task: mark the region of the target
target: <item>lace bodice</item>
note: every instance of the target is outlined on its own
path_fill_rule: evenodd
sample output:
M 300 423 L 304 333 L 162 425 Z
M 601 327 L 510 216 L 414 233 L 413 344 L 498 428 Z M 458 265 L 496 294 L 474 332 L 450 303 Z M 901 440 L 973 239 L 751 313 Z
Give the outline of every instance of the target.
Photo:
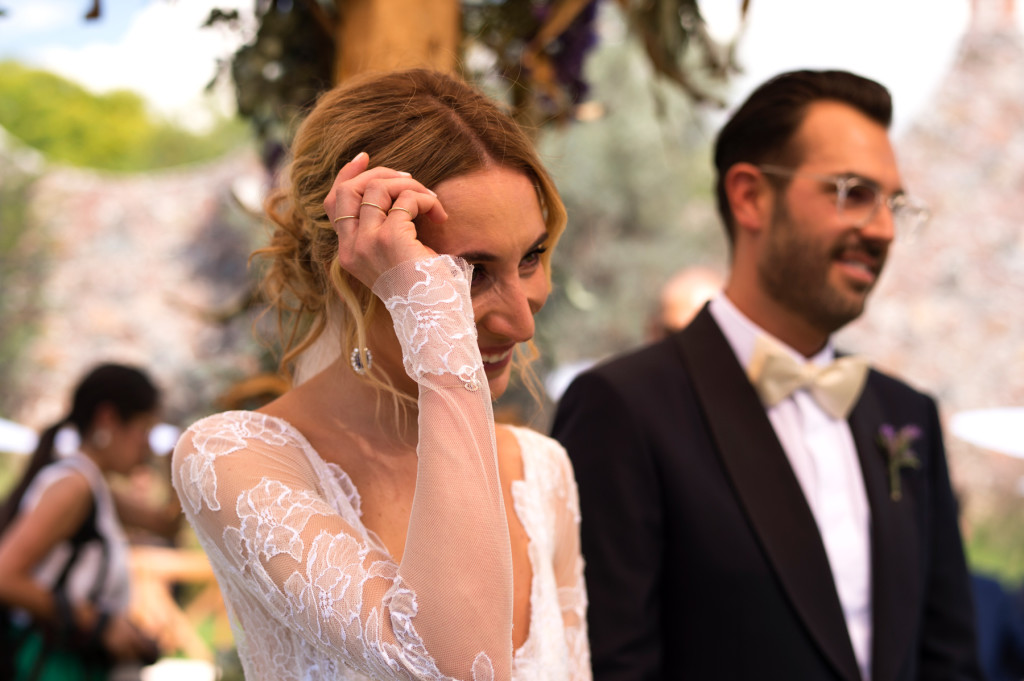
M 493 418 L 473 323 L 467 267 L 448 255 L 401 265 L 383 276 L 374 288 L 392 314 L 408 373 L 419 383 L 419 434 L 416 490 L 402 560 L 396 564 L 381 541 L 362 522 L 359 492 L 343 469 L 325 462 L 298 430 L 284 420 L 254 412 L 227 412 L 198 421 L 182 437 L 174 453 L 173 478 L 186 515 L 211 561 L 230 614 L 247 681 L 343 679 L 588 679 L 590 675 L 575 482 L 564 450 L 552 440 L 526 429 L 514 429 L 522 453 L 524 479 L 511 483 L 515 510 L 528 536 L 532 572 L 530 630 L 526 643 L 513 654 L 511 647 L 512 603 L 511 549 L 497 466 Z

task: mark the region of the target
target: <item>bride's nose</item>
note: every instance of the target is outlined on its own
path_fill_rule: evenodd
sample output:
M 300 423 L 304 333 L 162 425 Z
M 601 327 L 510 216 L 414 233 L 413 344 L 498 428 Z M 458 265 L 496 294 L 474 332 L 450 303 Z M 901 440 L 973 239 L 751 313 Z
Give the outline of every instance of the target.
M 544 276 L 531 276 L 526 278 L 517 278 L 496 290 L 478 318 L 478 325 L 491 336 L 517 343 L 528 341 L 533 337 L 535 328 L 534 316 L 543 306 L 547 298 L 548 286 Z

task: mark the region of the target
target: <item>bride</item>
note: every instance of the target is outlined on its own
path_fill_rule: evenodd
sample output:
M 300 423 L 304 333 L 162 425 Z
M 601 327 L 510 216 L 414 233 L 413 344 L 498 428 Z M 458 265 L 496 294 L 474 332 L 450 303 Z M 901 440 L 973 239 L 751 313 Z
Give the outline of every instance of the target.
M 227 412 L 202 419 L 183 435 L 173 457 L 174 482 L 188 518 L 210 558 L 230 612 L 247 680 L 294 679 L 590 679 L 576 486 L 566 454 L 554 441 L 527 429 L 494 424 L 491 406 L 532 351 L 533 318 L 550 292 L 549 254 L 565 224 L 565 211 L 527 136 L 486 97 L 453 77 L 417 70 L 375 76 L 324 94 L 296 134 L 286 181 L 266 204 L 277 231 L 262 254 L 269 259 L 265 287 L 278 312 L 295 388 L 257 412 Z

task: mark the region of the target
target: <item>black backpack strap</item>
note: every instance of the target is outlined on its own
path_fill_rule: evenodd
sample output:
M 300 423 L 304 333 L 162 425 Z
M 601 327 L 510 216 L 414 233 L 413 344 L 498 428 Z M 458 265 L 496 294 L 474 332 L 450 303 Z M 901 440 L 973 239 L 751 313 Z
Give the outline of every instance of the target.
M 71 605 L 67 598 L 66 585 L 70 572 L 80 557 L 83 547 L 94 541 L 99 541 L 101 549 L 101 562 L 95 583 L 89 593 L 89 600 L 95 603 L 106 577 L 108 566 L 108 548 L 97 528 L 97 507 L 95 494 L 90 494 L 90 511 L 78 529 L 68 540 L 72 549 L 51 589 L 55 603 L 56 626 L 44 629 L 45 633 L 43 644 L 34 666 L 29 672 L 27 681 L 33 681 L 38 678 L 51 645 L 65 645 L 82 638 L 81 633 L 76 630 Z
M 96 525 L 97 512 L 95 496 L 91 495 L 89 512 L 86 518 L 75 533 L 68 540 L 71 547 L 71 552 L 52 588 L 54 592 L 63 590 L 71 570 L 77 561 L 83 547 L 92 540 L 99 540 L 103 546 L 103 551 L 106 555 L 106 546 L 98 532 Z M 105 572 L 105 568 L 100 572 Z
M 110 559 L 110 548 L 104 537 L 99 533 L 97 525 L 97 504 L 94 494 L 88 516 L 78 530 L 69 540 L 72 547 L 72 552 L 70 556 L 53 587 L 54 592 L 61 592 L 65 587 L 66 580 L 80 553 L 83 546 L 94 541 L 98 542 L 100 549 L 100 563 L 95 580 L 87 595 L 87 600 L 93 604 L 97 603 L 107 578 Z
M 109 570 L 110 550 L 108 544 L 98 530 L 97 521 L 97 502 L 95 493 L 91 491 L 89 512 L 80 526 L 68 540 L 71 550 L 52 588 L 55 601 L 56 627 L 43 629 L 46 633 L 42 648 L 34 666 L 27 677 L 29 681 L 38 677 L 47 654 L 48 647 L 61 641 L 67 643 L 77 638 L 82 639 L 81 633 L 75 629 L 71 607 L 66 595 L 66 584 L 71 571 L 80 557 L 83 547 L 94 541 L 99 543 L 101 553 L 100 562 L 95 581 L 88 593 L 87 599 L 93 604 L 97 603 Z M 5 654 L 0 656 L 0 671 L 5 675 L 13 672 L 13 657 Z M 10 610 L 0 607 L 0 616 L 5 619 L 0 625 L 7 628 L 10 620 Z M 5 642 L 4 649 L 11 643 L 15 649 L 24 642 L 11 640 Z M 90 635 L 86 638 L 94 645 L 94 636 Z M 14 650 L 2 652 L 14 654 Z

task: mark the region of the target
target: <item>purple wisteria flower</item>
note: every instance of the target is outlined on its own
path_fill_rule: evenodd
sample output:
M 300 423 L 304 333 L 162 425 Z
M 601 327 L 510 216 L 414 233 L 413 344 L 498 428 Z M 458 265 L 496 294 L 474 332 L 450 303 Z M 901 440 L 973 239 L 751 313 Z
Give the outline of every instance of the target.
M 918 425 L 906 425 L 898 429 L 891 425 L 885 424 L 879 429 L 878 441 L 887 459 L 890 488 L 890 496 L 893 501 L 899 501 L 902 497 L 900 473 L 902 468 L 919 468 L 921 464 L 914 451 L 910 448 L 911 444 L 921 436 L 922 432 Z

